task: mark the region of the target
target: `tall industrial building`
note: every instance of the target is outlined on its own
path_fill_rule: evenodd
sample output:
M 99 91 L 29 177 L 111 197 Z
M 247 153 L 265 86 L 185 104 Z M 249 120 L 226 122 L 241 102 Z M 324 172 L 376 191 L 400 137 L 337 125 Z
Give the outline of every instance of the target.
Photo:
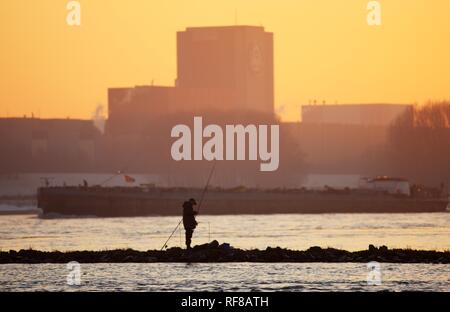
M 208 27 L 188 28 L 184 31 L 177 33 L 177 78 L 176 87 L 184 89 L 207 89 L 218 98 L 210 99 L 220 101 L 221 96 L 227 94 L 233 98 L 229 108 L 237 108 L 258 111 L 266 113 L 272 113 L 274 108 L 273 48 L 273 34 L 264 31 L 264 27 L 242 26 L 228 26 L 226 27 Z
M 273 34 L 265 31 L 263 27 L 245 26 L 227 26 L 225 27 L 201 27 L 189 28 L 177 33 L 177 76 L 175 86 L 142 86 L 131 88 L 109 88 L 108 93 L 108 115 L 107 132 L 111 134 L 122 134 L 137 133 L 143 124 L 147 123 L 151 118 L 163 116 L 167 114 L 188 112 L 193 113 L 205 113 L 209 111 L 237 111 L 254 112 L 273 115 L 274 111 L 273 45 Z

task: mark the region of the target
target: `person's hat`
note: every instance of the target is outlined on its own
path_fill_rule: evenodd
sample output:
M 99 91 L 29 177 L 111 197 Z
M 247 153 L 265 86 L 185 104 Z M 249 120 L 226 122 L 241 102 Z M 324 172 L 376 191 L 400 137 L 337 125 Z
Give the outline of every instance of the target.
M 194 198 L 190 198 L 189 201 L 190 202 L 194 205 L 198 204 L 197 203 L 195 199 Z

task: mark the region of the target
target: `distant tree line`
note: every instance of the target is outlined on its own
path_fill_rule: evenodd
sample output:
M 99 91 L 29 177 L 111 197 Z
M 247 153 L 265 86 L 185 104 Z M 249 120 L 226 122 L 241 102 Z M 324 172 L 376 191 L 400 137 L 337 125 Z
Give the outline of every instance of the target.
M 449 191 L 450 179 L 450 101 L 442 101 L 440 102 L 429 102 L 422 106 L 415 107 L 398 118 L 394 124 L 389 129 L 386 153 L 387 162 L 390 167 L 389 171 L 397 175 L 402 176 L 414 181 L 432 186 L 437 187 L 444 183 Z

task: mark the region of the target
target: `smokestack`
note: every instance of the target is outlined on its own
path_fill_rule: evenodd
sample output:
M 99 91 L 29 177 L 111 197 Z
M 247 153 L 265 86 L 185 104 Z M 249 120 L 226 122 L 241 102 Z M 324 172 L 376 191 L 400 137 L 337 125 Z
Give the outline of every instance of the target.
M 105 118 L 104 108 L 102 104 L 98 104 L 95 110 L 92 118 L 93 120 L 94 126 L 101 131 L 102 135 L 104 132 L 105 124 L 106 116 Z

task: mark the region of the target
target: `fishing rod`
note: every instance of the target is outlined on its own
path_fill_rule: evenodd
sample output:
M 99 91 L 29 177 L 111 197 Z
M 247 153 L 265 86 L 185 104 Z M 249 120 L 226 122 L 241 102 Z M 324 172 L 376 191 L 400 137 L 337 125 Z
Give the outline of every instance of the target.
M 168 246 L 167 245 L 167 244 L 180 225 L 183 220 L 183 218 L 182 218 L 177 225 L 173 231 L 165 242 L 163 246 L 161 247 L 160 251 L 161 251 Z
M 197 211 L 198 214 L 199 212 L 204 198 L 204 194 L 205 195 L 211 179 L 212 177 L 212 175 L 215 169 L 216 164 L 216 160 L 214 160 L 213 165 L 211 169 L 205 186 L 201 195 L 200 202 L 199 200 L 199 205 Z
M 197 214 L 200 210 L 200 208 L 203 202 L 203 200 L 210 182 L 213 173 L 215 169 L 216 164 L 216 160 L 214 160 L 214 162 L 209 174 L 206 184 L 202 192 L 197 211 Z M 183 220 L 183 218 L 181 218 L 181 219 L 177 225 L 168 238 L 163 245 L 160 250 L 162 251 L 163 249 L 167 247 L 167 244 L 180 225 Z

